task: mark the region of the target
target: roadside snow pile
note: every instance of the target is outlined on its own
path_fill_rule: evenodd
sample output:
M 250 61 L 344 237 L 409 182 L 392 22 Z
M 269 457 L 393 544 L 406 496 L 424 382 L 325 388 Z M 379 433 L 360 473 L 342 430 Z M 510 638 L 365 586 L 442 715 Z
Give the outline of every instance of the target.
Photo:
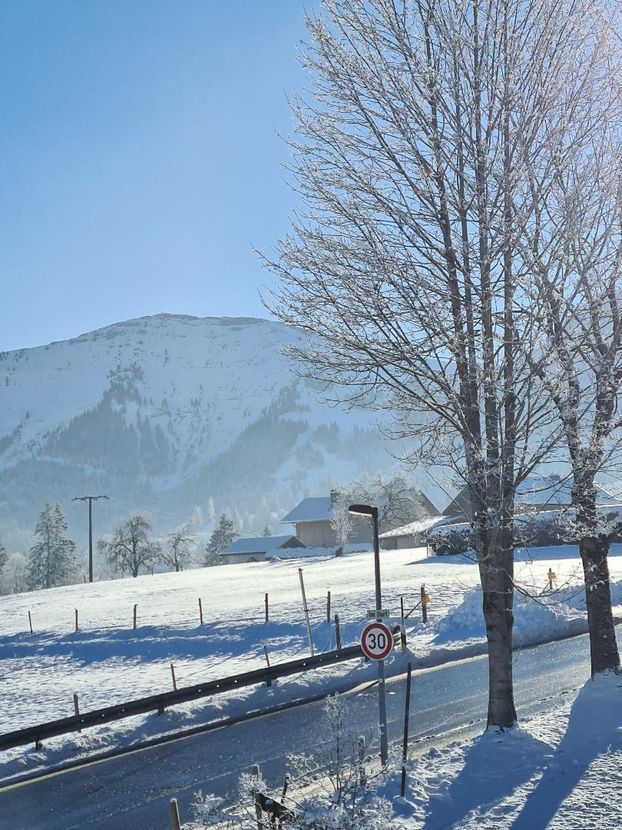
M 517 592 L 514 597 L 514 626 L 513 637 L 515 645 L 526 645 L 580 633 L 587 630 L 584 590 L 574 587 L 533 597 Z M 466 593 L 461 603 L 438 621 L 434 642 L 439 645 L 457 641 L 470 641 L 485 638 L 485 628 L 482 610 L 482 588 L 476 588 Z M 619 597 L 622 601 L 622 582 L 612 584 L 612 597 Z

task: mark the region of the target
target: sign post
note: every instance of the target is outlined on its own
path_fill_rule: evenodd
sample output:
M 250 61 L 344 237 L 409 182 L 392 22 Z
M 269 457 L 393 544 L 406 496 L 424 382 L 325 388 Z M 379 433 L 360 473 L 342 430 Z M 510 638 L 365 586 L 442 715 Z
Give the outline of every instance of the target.
M 368 657 L 373 653 L 377 655 L 370 658 L 378 661 L 380 747 L 381 763 L 386 766 L 388 759 L 388 742 L 384 659 L 389 655 L 393 647 L 393 638 L 389 629 L 380 621 L 386 612 L 382 607 L 380 568 L 380 557 L 378 523 L 378 508 L 370 505 L 355 504 L 348 507 L 349 512 L 355 515 L 362 515 L 371 517 L 372 523 L 374 554 L 375 602 L 375 622 L 368 624 L 363 631 L 361 643 L 364 653 L 366 648 L 370 649 Z

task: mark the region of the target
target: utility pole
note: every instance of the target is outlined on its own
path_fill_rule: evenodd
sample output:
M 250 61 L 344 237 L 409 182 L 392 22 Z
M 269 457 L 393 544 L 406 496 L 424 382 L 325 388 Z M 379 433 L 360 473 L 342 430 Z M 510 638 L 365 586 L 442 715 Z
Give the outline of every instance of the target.
M 101 495 L 93 496 L 89 495 L 87 496 L 76 497 L 71 500 L 74 501 L 84 501 L 88 502 L 88 523 L 89 545 L 89 582 L 93 583 L 93 562 L 92 517 L 92 501 L 110 498 L 106 495 Z

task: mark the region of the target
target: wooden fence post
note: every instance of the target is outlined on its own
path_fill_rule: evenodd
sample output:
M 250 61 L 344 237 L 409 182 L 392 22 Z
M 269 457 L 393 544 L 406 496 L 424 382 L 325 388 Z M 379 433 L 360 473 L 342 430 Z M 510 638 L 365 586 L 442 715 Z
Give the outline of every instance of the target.
M 265 623 L 268 623 L 269 619 L 269 594 L 266 592 L 264 596 L 265 616 Z
M 553 591 L 553 582 L 556 578 L 556 573 L 549 567 L 547 575 L 548 581 L 549 591 Z
M 327 595 L 327 606 L 326 619 L 327 623 L 330 623 L 331 617 L 331 592 L 332 591 L 328 590 Z
M 262 830 L 263 826 L 261 807 L 258 800 L 258 791 L 253 788 L 255 812 L 258 830 Z M 258 783 L 260 779 L 260 769 L 259 765 L 255 764 L 251 766 L 251 778 Z
M 79 613 L 77 607 L 75 610 L 75 631 L 78 632 L 79 630 Z
M 135 630 L 137 627 L 137 604 L 134 604 L 133 609 L 133 629 Z
M 309 612 L 306 597 L 303 575 L 303 568 L 298 568 L 303 605 L 303 610 L 305 618 L 307 630 L 309 647 L 310 651 L 310 656 L 314 656 L 314 649 L 312 637 L 312 634 L 309 617 Z
M 335 614 L 334 618 L 335 628 L 336 646 L 336 650 L 341 650 L 342 645 L 341 640 L 340 627 L 340 623 L 338 614 Z
M 366 742 L 364 736 L 360 736 L 358 739 L 358 765 L 359 783 L 362 788 L 366 788 L 367 783 L 365 766 L 364 765 L 366 749 Z
M 175 670 L 174 666 L 171 661 L 170 665 L 173 687 L 174 691 L 177 691 L 177 687 Z
M 427 603 L 428 599 L 424 585 L 421 585 L 421 599 L 422 619 L 423 623 L 427 623 Z
M 202 601 L 200 597 L 198 601 L 199 605 L 199 612 L 200 624 L 202 627 L 203 623 L 203 616 Z
M 178 803 L 176 798 L 172 798 L 170 801 L 170 810 L 173 830 L 181 830 L 181 824 L 179 812 Z
M 29 626 L 31 635 L 33 634 L 33 630 L 32 619 L 30 609 L 28 612 Z

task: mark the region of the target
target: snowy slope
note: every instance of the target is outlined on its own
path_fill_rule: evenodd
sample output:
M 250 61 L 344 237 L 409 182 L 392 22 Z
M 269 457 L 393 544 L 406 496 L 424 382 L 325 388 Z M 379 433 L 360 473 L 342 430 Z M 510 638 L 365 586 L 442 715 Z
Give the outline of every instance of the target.
M 0 598 L 0 718 L 0 733 L 71 714 L 76 691 L 84 711 L 171 689 L 170 663 L 174 664 L 180 687 L 265 666 L 265 645 L 274 664 L 308 654 L 307 634 L 301 605 L 298 569 L 302 565 L 315 649 L 321 652 L 335 647 L 334 624 L 326 622 L 326 595 L 331 590 L 331 616 L 339 613 L 343 645 L 356 642 L 373 601 L 373 555 L 364 552 L 340 557 L 317 557 L 301 561 L 259 562 L 62 587 Z M 449 659 L 486 653 L 477 564 L 462 557 L 425 557 L 425 549 L 381 552 L 383 604 L 397 622 L 402 595 L 406 614 L 414 607 L 424 583 L 431 600 L 427 625 L 422 622 L 419 607 L 407 619 L 408 646 L 416 667 L 437 665 Z M 304 675 L 266 687 L 248 689 L 173 708 L 170 723 L 155 716 L 141 716 L 85 732 L 84 742 L 62 737 L 46 744 L 45 753 L 33 753 L 31 747 L 5 752 L 0 760 L 0 778 L 21 768 L 48 764 L 75 751 L 137 741 L 143 736 L 279 703 L 318 691 L 340 688 L 369 678 L 364 666 L 346 662 L 316 674 Z M 519 587 L 537 596 L 535 600 L 516 594 L 516 643 L 527 644 L 587 630 L 581 566 L 575 545 L 518 552 L 515 576 Z M 610 563 L 614 604 L 622 603 L 622 545 L 613 546 Z M 557 571 L 557 590 L 544 592 L 549 566 Z M 399 648 L 387 666 L 391 674 L 401 669 Z M 270 621 L 264 622 L 264 592 L 269 594 Z M 198 597 L 202 598 L 205 625 L 199 626 Z M 137 604 L 137 630 L 132 629 L 133 604 Z M 74 631 L 74 608 L 79 610 L 79 632 Z M 35 632 L 29 633 L 29 610 Z
M 108 493 L 112 502 L 97 506 L 104 527 L 134 509 L 147 509 L 161 529 L 188 518 L 197 506 L 207 521 L 210 496 L 217 511 L 238 509 L 242 528 L 259 530 L 266 519 L 274 521 L 305 495 L 324 493 L 331 477 L 343 481 L 366 470 L 391 469 L 395 463 L 375 430 L 376 414 L 368 412 L 347 412 L 321 404 L 310 384 L 297 378 L 281 349 L 301 336 L 277 322 L 244 318 L 201 318 L 161 314 L 116 324 L 61 343 L 0 354 L 0 528 L 13 525 L 31 528 L 44 499 L 63 501 L 71 519 L 82 515 L 69 499 L 88 491 Z

